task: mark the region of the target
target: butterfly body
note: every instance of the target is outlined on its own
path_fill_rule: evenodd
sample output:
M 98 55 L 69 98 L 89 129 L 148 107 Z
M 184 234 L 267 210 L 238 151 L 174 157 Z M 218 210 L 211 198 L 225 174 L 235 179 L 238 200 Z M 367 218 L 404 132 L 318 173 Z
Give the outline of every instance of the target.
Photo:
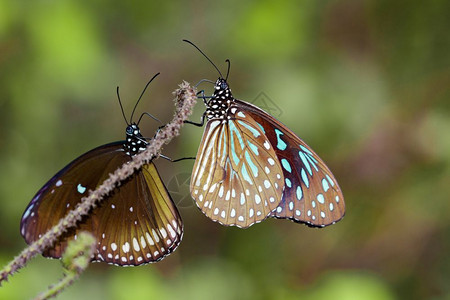
M 77 227 L 63 234 L 53 248 L 45 250 L 44 257 L 60 258 L 66 247 L 68 241 L 77 237 L 77 233 L 83 230 L 92 233 L 98 241 L 91 261 L 101 261 L 118 265 L 138 265 L 158 261 L 176 249 L 182 238 L 183 226 L 180 216 L 158 173 L 154 164 L 151 162 L 137 171 L 117 188 L 86 216 L 82 218 Z M 39 190 L 26 209 L 21 220 L 21 233 L 28 245 L 38 239 L 70 211 L 74 209 L 89 190 L 93 190 L 105 180 L 115 170 L 131 160 L 133 156 L 145 150 L 148 143 L 142 136 L 136 124 L 130 124 L 126 130 L 126 140 L 100 146 L 80 156 L 60 171 Z
M 214 92 L 211 98 L 206 104 L 207 108 L 204 115 L 207 119 L 207 123 L 197 156 L 191 179 L 191 195 L 200 209 L 211 219 L 225 225 L 236 226 L 246 228 L 269 217 L 284 218 L 316 227 L 322 227 L 333 224 L 342 218 L 345 212 L 345 206 L 342 193 L 332 173 L 312 149 L 283 124 L 256 106 L 234 98 L 225 79 L 220 78 L 215 83 Z

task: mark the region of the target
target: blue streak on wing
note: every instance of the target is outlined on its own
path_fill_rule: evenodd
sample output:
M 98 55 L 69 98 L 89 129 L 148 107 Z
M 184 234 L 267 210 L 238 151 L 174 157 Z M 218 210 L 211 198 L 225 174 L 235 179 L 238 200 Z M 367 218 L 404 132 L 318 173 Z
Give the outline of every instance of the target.
M 260 123 L 256 122 L 259 127 L 260 127 L 261 131 L 265 134 L 265 129 L 264 128 Z
M 297 199 L 300 200 L 302 199 L 303 195 L 303 194 L 300 184 L 298 187 L 297 185 L 296 193 Z
M 250 183 L 250 184 L 254 184 L 253 183 L 249 175 L 245 166 L 245 164 L 242 164 L 241 173 L 243 177 L 243 179 Z
M 312 170 L 310 165 L 305 155 L 302 151 L 299 151 L 299 155 L 303 163 L 308 171 L 308 172 L 312 177 Z
M 305 152 L 310 155 L 313 155 L 311 151 L 309 149 L 302 145 L 299 145 L 301 149 Z
M 310 163 L 314 168 L 317 172 L 318 172 L 317 161 L 313 156 L 309 155 L 305 155 L 307 159 L 308 159 Z
M 243 121 L 239 120 L 237 122 L 248 129 L 250 131 L 251 131 L 255 138 L 259 137 L 261 135 L 259 131 L 250 125 Z
M 227 138 L 226 140 L 225 130 L 223 129 L 221 133 L 221 138 L 223 138 L 223 147 L 222 162 L 222 164 L 224 159 L 225 159 L 227 151 Z
M 281 135 L 283 135 L 283 134 L 279 129 L 275 129 L 275 132 L 277 136 L 277 148 L 280 150 L 285 150 L 287 148 L 287 144 L 281 139 Z
M 224 133 L 224 130 L 222 130 L 218 139 L 219 139 L 218 149 L 221 149 L 222 145 L 222 137 Z M 212 140 L 211 142 L 213 142 Z
M 81 194 L 82 194 L 86 191 L 86 187 L 85 187 L 80 184 L 78 184 L 77 187 L 77 191 Z
M 292 186 L 291 180 L 287 178 L 285 178 L 285 182 L 288 187 L 291 188 Z
M 291 165 L 289 163 L 284 157 L 282 160 L 281 158 L 281 162 L 285 170 L 286 170 L 290 173 L 292 173 Z
M 240 160 L 237 155 L 235 150 L 234 135 L 235 134 L 238 138 L 239 142 L 241 142 L 241 146 L 242 150 L 244 148 L 243 143 L 241 141 L 242 137 L 240 136 L 240 132 L 238 131 L 236 127 L 232 121 L 231 121 L 228 123 L 230 128 L 230 139 L 231 151 L 231 155 L 233 159 L 235 164 L 238 165 L 240 161 Z
M 248 151 L 245 151 L 245 157 L 248 164 L 251 169 L 254 176 L 255 177 L 259 176 L 258 175 L 258 169 L 256 165 L 255 165 L 251 159 L 250 155 L 249 155 Z
M 247 141 L 247 142 L 250 148 L 255 154 L 255 155 L 259 155 L 258 148 L 257 146 L 252 143 L 248 140 Z
M 326 177 L 332 186 L 334 187 L 334 182 L 326 173 Z
M 237 128 L 233 121 L 230 121 L 228 122 L 231 132 L 235 132 L 236 135 L 238 139 L 242 150 L 243 150 L 245 146 L 244 143 L 243 139 L 240 132 Z
M 302 167 L 301 171 L 301 175 L 302 179 L 305 184 L 308 189 L 309 187 L 309 181 L 306 173 L 304 169 Z

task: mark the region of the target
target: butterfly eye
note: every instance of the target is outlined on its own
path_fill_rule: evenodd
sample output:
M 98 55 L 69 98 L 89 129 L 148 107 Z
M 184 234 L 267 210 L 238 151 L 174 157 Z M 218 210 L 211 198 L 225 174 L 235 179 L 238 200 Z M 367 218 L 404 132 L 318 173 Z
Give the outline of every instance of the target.
M 222 81 L 220 85 L 221 89 L 224 90 L 228 88 L 228 86 L 226 82 L 224 81 Z
M 126 133 L 130 135 L 132 135 L 134 130 L 132 127 L 133 126 L 128 126 L 126 129 Z

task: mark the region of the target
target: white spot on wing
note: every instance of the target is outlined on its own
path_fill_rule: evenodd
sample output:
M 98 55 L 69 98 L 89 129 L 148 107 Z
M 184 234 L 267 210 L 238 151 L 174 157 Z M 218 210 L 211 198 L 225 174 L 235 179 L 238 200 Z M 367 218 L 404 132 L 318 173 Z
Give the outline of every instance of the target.
M 152 238 L 148 232 L 146 232 L 147 241 L 148 241 L 151 246 L 155 245 L 155 243 Z
M 146 248 L 146 242 L 144 236 L 141 236 L 140 240 L 142 248 Z
M 175 232 L 170 224 L 168 224 L 167 227 L 169 231 L 171 237 L 174 238 L 176 237 L 176 232 Z
M 158 241 L 160 240 L 158 235 L 154 229 L 152 229 L 152 233 L 156 243 L 160 242 Z
M 140 251 L 140 247 L 138 242 L 136 238 L 133 238 L 133 247 L 135 251 Z
M 124 245 L 123 243 L 122 249 L 124 253 L 128 253 L 130 249 L 130 245 L 127 241 Z
M 165 229 L 163 228 L 161 228 L 160 231 L 162 235 L 163 238 L 165 239 L 167 237 L 167 233 Z

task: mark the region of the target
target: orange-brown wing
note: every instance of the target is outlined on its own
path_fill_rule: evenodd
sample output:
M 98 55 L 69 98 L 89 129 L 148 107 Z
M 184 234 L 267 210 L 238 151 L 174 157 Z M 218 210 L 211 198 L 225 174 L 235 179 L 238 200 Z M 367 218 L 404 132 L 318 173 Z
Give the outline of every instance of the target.
M 212 119 L 207 124 L 199 149 L 191 178 L 190 188 L 192 196 L 203 213 L 211 219 L 222 224 L 245 228 L 265 219 L 280 203 L 284 185 L 284 179 L 282 170 L 274 149 L 262 131 L 257 125 L 251 116 L 236 108 L 231 108 L 227 120 Z

